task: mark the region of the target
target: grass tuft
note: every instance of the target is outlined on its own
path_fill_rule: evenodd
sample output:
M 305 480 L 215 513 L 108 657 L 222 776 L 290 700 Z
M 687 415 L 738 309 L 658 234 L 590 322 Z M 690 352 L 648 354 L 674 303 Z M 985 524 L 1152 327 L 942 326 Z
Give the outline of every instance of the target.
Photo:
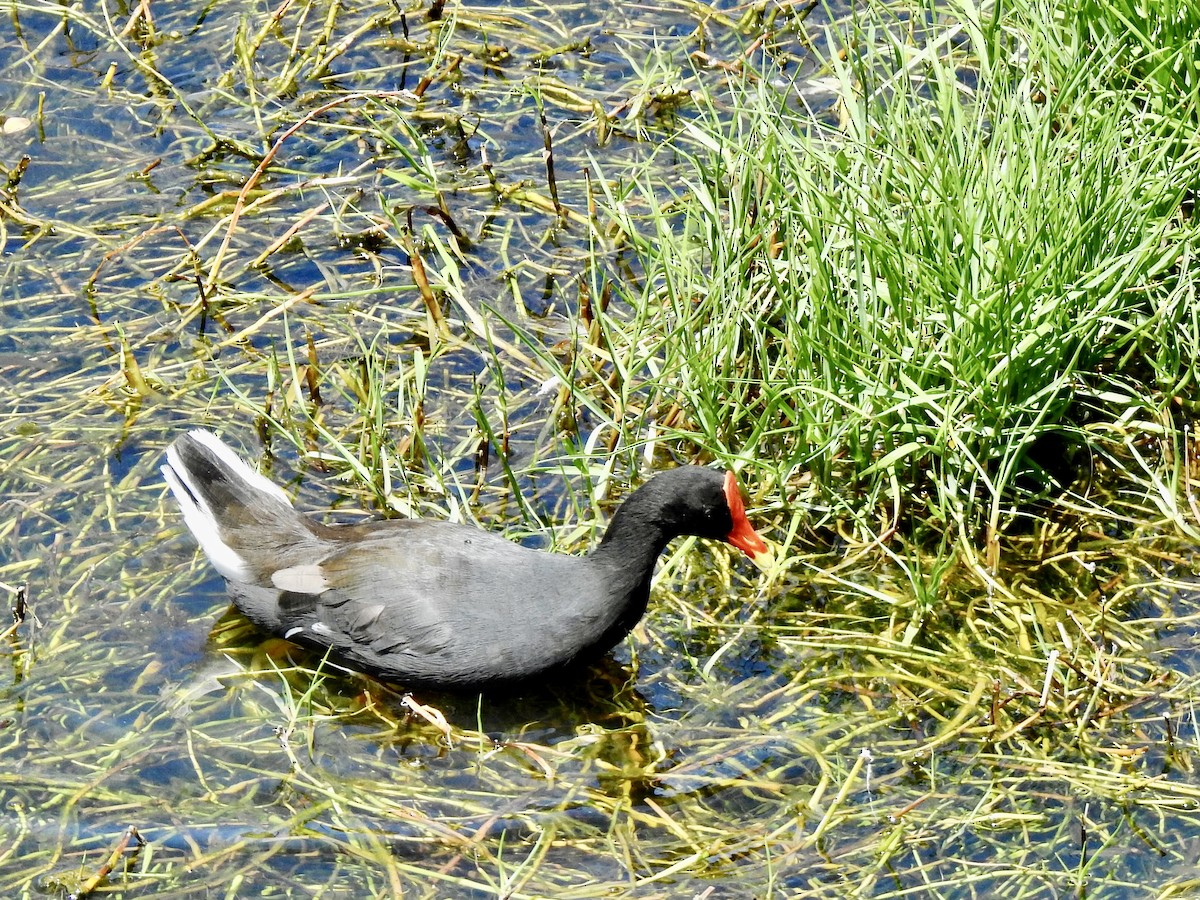
M 820 117 L 763 77 L 734 90 L 732 117 L 715 104 L 683 133 L 694 152 L 677 191 L 640 181 L 608 195 L 609 210 L 637 254 L 640 282 L 617 286 L 637 313 L 619 326 L 625 348 L 650 341 L 658 358 L 652 371 L 639 372 L 643 407 L 661 412 L 676 403 L 687 411 L 662 437 L 752 461 L 784 493 L 787 509 L 819 533 L 886 548 L 893 536 L 917 552 L 953 549 L 987 579 L 999 571 L 1001 547 L 1085 506 L 1098 516 L 1120 500 L 1091 493 L 1100 459 L 1143 485 L 1146 442 L 1179 441 L 1172 413 L 1196 371 L 1194 228 L 1184 209 L 1198 152 L 1186 97 L 1169 116 L 1148 112 L 1145 92 L 1114 89 L 1120 71 L 1111 44 L 1082 51 L 1054 18 L 1019 4 L 997 19 L 980 19 L 964 8 L 951 24 L 927 28 L 907 19 L 866 18 L 841 39 L 844 52 L 830 56 L 826 80 L 837 101 Z M 1167 464 L 1164 454 L 1147 465 L 1155 472 Z

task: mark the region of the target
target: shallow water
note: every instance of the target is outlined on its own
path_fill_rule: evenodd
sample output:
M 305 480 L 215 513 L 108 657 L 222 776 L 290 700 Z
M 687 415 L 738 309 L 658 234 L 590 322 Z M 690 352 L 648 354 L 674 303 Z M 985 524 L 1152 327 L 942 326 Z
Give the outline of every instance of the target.
M 586 153 L 615 178 L 652 153 L 692 109 L 676 90 L 693 52 L 733 65 L 757 37 L 714 14 L 743 15 L 740 5 L 455 7 L 437 24 L 391 5 L 284 5 L 274 27 L 259 3 L 154 3 L 152 26 L 127 5 L 14 3 L 0 29 L 0 113 L 35 123 L 0 140 L 0 163 L 10 172 L 30 156 L 0 215 L 0 582 L 28 585 L 31 615 L 9 639 L 0 676 L 0 885 L 5 896 L 62 895 L 95 870 L 130 823 L 150 842 L 110 877 L 118 896 L 526 896 L 746 897 L 897 894 L 944 882 L 944 894 L 1081 892 L 1093 866 L 1092 895 L 1132 896 L 1188 876 L 1196 848 L 1195 592 L 1186 571 L 1125 573 L 1128 619 L 1164 618 L 1159 636 L 1144 647 L 1114 644 L 1112 684 L 1061 677 L 1065 700 L 1004 742 L 1000 724 L 957 717 L 981 675 L 947 649 L 897 647 L 886 606 L 843 583 L 764 585 L 744 563 L 705 547 L 671 556 L 649 619 L 587 678 L 483 696 L 420 695 L 452 724 L 451 738 L 404 708 L 401 695 L 366 679 L 320 670 L 320 659 L 264 637 L 228 609 L 221 584 L 184 530 L 158 473 L 163 448 L 181 429 L 204 423 L 255 454 L 263 408 L 294 422 L 313 407 L 296 375 L 315 346 L 328 428 L 356 428 L 355 377 L 386 375 L 389 435 L 420 435 L 427 456 L 409 461 L 394 492 L 427 514 L 476 518 L 534 544 L 578 551 L 599 526 L 586 478 L 569 462 L 600 421 L 584 407 L 564 427 L 535 352 L 574 336 L 588 231 L 488 187 L 484 156 L 503 185 L 548 194 L 537 110 L 539 95 L 553 136 L 562 203 L 586 211 Z M 409 266 L 389 211 L 409 204 L 428 236 L 467 235 L 457 272 L 474 307 L 447 311 L 462 347 L 437 355 Z M 328 522 L 374 514 L 379 501 L 265 427 L 264 468 Z M 289 138 L 258 187 L 279 193 L 229 231 L 236 193 L 283 131 L 338 91 L 412 91 L 433 72 L 426 95 L 355 100 Z M 1083 708 L 1068 688 L 1103 693 L 1102 715 L 1081 741 L 1112 750 L 1112 773 L 1069 745 L 1056 769 L 1021 751 L 1074 727 Z M 997 703 L 1032 716 L 1047 655 L 1032 643 L 1004 661 Z M 500 442 L 482 437 L 478 413 L 509 429 L 507 458 L 524 504 L 500 464 Z M 780 29 L 775 52 L 812 66 L 796 34 Z M 903 591 L 892 571 L 854 575 L 877 591 Z M 611 111 L 618 133 L 601 136 L 590 103 Z M 678 160 L 662 154 L 656 171 L 669 182 Z M 230 244 L 213 284 L 206 284 L 227 232 Z M 627 454 L 613 471 L 613 495 L 631 463 Z M 296 236 L 252 264 L 296 223 Z M 1077 643 L 1092 635 L 1056 619 Z M 329 449 L 314 427 L 308 451 Z
M 156 3 L 152 23 L 126 6 L 12 5 L 0 35 L 0 115 L 30 119 L 29 128 L 0 138 L 0 163 L 21 175 L 10 183 L 0 242 L 0 382 L 4 496 L 0 580 L 29 586 L 31 618 L 12 637 L 0 709 L 6 850 L 0 853 L 6 895 L 77 887 L 129 823 L 149 841 L 125 876 L 131 889 L 163 896 L 255 895 L 262 889 L 360 897 L 388 890 L 398 866 L 435 867 L 433 883 L 462 896 L 484 895 L 476 851 L 454 851 L 457 841 L 537 842 L 552 831 L 602 837 L 628 793 L 628 771 L 654 743 L 636 673 L 673 663 L 648 654 L 633 665 L 627 647 L 582 682 L 490 697 L 425 696 L 476 743 L 451 749 L 437 731 L 407 717 L 397 695 L 362 679 L 289 670 L 289 652 L 228 612 L 222 588 L 182 528 L 157 472 L 163 446 L 182 428 L 206 423 L 254 453 L 254 415 L 229 392 L 264 397 L 264 371 L 254 353 L 282 353 L 313 336 L 324 366 L 353 368 L 361 334 L 394 374 L 426 346 L 424 312 L 401 248 L 370 236 L 390 207 L 435 203 L 429 178 L 437 179 L 443 207 L 470 241 L 460 273 L 483 316 L 489 306 L 549 345 L 568 335 L 586 231 L 562 227 L 543 211 L 479 192 L 483 155 L 504 184 L 547 188 L 534 94 L 541 92 L 555 141 L 563 203 L 586 205 L 580 174 L 584 150 L 617 167 L 643 156 L 664 132 L 650 114 L 601 145 L 579 100 L 614 106 L 632 91 L 630 58 L 678 65 L 694 42 L 699 7 L 597 8 L 587 4 L 457 9 L 437 24 L 389 4 L 283 7 L 274 28 L 259 4 Z M 508 396 L 513 468 L 547 450 L 535 372 L 500 364 L 484 345 L 435 359 L 423 392 L 429 451 L 443 471 L 475 483 L 477 424 L 468 403 L 477 379 Z M 260 186 L 279 195 L 234 231 L 219 282 L 204 288 L 238 190 L 283 129 L 338 92 L 405 91 L 439 68 L 434 37 L 462 60 L 453 76 L 435 79 L 424 97 L 353 101 L 288 139 Z M 271 474 L 300 491 L 299 504 L 357 519 L 361 499 L 279 447 Z M 579 847 L 556 878 L 624 879 L 626 864 L 599 847 Z M 562 475 L 531 470 L 521 480 L 537 516 L 555 521 L 566 503 Z M 517 513 L 496 467 L 484 478 L 478 513 L 500 528 Z M 287 294 L 312 286 L 319 296 L 255 327 Z M 246 266 L 290 225 L 316 215 L 261 266 Z M 715 27 L 709 53 L 735 54 L 746 38 Z M 410 133 L 369 133 L 405 109 L 414 115 Z M 446 220 L 418 212 L 417 226 L 445 231 Z M 646 694 L 663 704 L 680 700 L 651 682 Z M 372 866 L 363 845 L 401 861 Z M 322 66 L 313 48 L 344 43 Z M 344 401 L 331 396 L 329 419 L 345 414 Z M 503 850 L 483 851 L 503 871 Z

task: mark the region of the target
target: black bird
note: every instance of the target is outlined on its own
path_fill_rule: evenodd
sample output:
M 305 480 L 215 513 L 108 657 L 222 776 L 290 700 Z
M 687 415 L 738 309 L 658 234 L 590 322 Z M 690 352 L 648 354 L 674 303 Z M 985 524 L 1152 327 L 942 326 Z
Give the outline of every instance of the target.
M 247 465 L 211 432 L 196 429 L 179 437 L 168 450 L 163 472 L 189 528 L 216 569 L 225 577 L 233 603 L 260 628 L 297 643 L 332 652 L 333 658 L 350 667 L 405 686 L 462 689 L 525 679 L 599 656 L 627 635 L 645 613 L 655 561 L 671 539 L 684 534 L 727 541 L 760 564 L 770 557 L 767 546 L 749 523 L 734 475 L 689 465 L 658 474 L 623 501 L 598 547 L 581 558 L 529 549 L 472 526 L 420 519 L 385 520 L 350 526 L 326 527 L 297 512 L 281 489 Z

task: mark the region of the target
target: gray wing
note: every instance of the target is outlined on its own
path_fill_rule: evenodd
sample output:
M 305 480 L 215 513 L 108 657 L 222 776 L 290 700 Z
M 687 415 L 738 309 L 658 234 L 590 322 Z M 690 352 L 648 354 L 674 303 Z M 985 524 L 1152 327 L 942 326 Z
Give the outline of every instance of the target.
M 473 527 L 400 520 L 385 527 L 349 534 L 319 564 L 318 591 L 277 590 L 277 620 L 266 627 L 300 643 L 332 648 L 353 663 L 404 680 L 445 682 L 466 670 L 486 680 L 510 677 L 513 672 L 569 660 L 605 630 L 604 604 L 594 602 L 594 593 L 603 590 L 585 559 L 533 551 Z

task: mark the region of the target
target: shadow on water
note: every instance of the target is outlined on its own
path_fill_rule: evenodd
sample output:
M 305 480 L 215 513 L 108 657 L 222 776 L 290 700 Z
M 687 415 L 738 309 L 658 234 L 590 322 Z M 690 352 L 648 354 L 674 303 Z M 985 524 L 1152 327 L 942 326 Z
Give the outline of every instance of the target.
M 201 668 L 231 656 L 252 660 L 248 668 L 253 671 L 264 665 L 298 669 L 295 687 L 300 687 L 314 674 L 323 679 L 322 691 L 336 707 L 363 701 L 363 697 L 382 714 L 422 726 L 427 724 L 403 705 L 406 697 L 437 709 L 453 728 L 475 730 L 498 742 L 514 735 L 549 745 L 576 734 L 578 727 L 591 723 L 618 728 L 645 720 L 649 711 L 636 688 L 636 675 L 631 665 L 618 662 L 610 652 L 592 665 L 579 666 L 556 673 L 552 677 L 482 691 L 407 690 L 403 685 L 392 684 L 346 670 L 323 658 L 322 654 L 279 639 L 266 637 L 232 607 L 218 620 L 208 638 Z M 427 729 L 418 726 L 413 733 L 427 733 Z

